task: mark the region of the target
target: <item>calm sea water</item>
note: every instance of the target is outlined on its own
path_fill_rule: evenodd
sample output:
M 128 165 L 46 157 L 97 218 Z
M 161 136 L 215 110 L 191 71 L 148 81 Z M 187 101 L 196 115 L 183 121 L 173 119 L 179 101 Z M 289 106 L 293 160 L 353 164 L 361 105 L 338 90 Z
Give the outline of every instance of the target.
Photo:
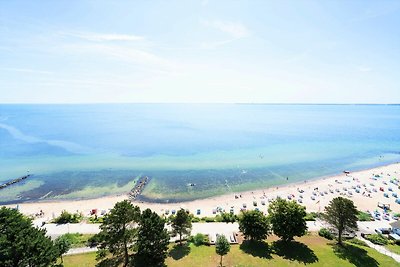
M 29 173 L 34 175 L 24 181 L 0 191 L 0 202 L 4 203 L 39 199 L 84 198 L 127 192 L 140 175 L 148 175 L 152 179 L 143 194 L 143 199 L 157 201 L 173 201 L 194 199 L 218 194 L 298 181 L 339 173 L 344 170 L 355 170 L 400 161 L 400 106 L 396 105 L 250 105 L 228 104 L 109 104 L 103 105 L 0 105 L 0 183 Z M 187 186 L 194 182 L 196 186 Z

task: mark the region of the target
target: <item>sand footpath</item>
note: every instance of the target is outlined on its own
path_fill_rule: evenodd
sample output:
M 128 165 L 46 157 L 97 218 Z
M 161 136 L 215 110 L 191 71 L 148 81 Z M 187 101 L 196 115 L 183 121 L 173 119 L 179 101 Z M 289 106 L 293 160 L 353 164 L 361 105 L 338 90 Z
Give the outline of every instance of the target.
M 165 204 L 133 202 L 142 209 L 149 208 L 162 215 L 183 207 L 199 217 L 211 216 L 218 207 L 228 212 L 232 211 L 238 214 L 242 208 L 250 209 L 256 208 L 267 212 L 268 202 L 278 197 L 297 201 L 306 207 L 308 211 L 322 211 L 332 198 L 339 196 L 344 196 L 352 199 L 360 210 L 376 210 L 379 203 L 389 204 L 393 212 L 400 213 L 400 205 L 395 202 L 400 196 L 400 164 L 396 163 L 371 169 L 328 177 L 315 180 L 269 188 L 238 193 L 232 193 L 215 197 L 179 203 L 169 203 Z M 93 209 L 98 209 L 99 213 L 110 210 L 116 202 L 129 198 L 125 195 L 103 197 L 95 199 L 28 203 L 19 204 L 19 210 L 25 214 L 32 215 L 44 211 L 44 219 L 49 220 L 59 215 L 63 209 L 72 212 L 79 211 L 86 215 Z M 17 205 L 5 205 L 9 207 L 14 207 Z

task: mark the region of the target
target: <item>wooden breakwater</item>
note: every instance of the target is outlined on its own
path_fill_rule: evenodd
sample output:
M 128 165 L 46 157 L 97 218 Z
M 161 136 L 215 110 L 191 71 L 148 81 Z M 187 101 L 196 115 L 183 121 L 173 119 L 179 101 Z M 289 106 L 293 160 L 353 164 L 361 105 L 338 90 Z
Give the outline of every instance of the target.
M 11 185 L 15 184 L 24 180 L 31 176 L 31 174 L 30 174 L 23 176 L 12 180 L 6 183 L 0 185 L 0 190 L 5 188 Z
M 142 192 L 149 181 L 151 179 L 147 176 L 140 177 L 136 184 L 128 194 L 130 200 L 135 200 Z

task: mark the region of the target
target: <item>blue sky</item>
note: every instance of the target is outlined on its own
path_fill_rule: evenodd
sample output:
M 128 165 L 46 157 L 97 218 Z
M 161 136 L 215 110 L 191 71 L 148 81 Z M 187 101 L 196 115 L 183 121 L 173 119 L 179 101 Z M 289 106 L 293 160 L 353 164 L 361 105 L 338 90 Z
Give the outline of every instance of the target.
M 210 102 L 289 103 L 400 103 L 400 1 L 215 1 L 211 0 L 181 1 L 13 1 L 1 0 L 0 5 L 0 103 L 80 103 L 103 102 Z

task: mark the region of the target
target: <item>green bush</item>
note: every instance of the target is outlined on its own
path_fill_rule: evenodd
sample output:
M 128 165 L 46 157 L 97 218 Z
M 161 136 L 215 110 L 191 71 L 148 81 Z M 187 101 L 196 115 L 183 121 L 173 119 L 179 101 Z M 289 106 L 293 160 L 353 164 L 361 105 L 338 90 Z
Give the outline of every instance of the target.
M 222 212 L 224 213 L 221 213 L 222 222 L 231 223 L 233 223 L 237 221 L 238 219 L 236 215 L 232 213 Z
M 203 234 L 199 233 L 189 238 L 189 242 L 194 242 L 192 243 L 196 246 L 207 245 L 209 244 L 209 241 L 208 236 L 207 236 Z
M 325 238 L 329 240 L 333 240 L 334 239 L 334 235 L 327 229 L 325 228 L 321 228 L 318 233 L 320 236 Z
M 215 222 L 215 220 L 216 222 L 215 217 L 203 217 L 202 216 L 201 221 L 210 222 Z
M 103 223 L 103 217 L 99 217 L 95 216 L 96 217 L 89 217 L 89 222 L 92 223 Z
M 96 234 L 94 235 L 88 239 L 87 244 L 90 247 L 95 247 L 99 244 L 101 240 L 101 236 L 98 234 Z
M 365 238 L 375 244 L 382 245 L 387 245 L 388 243 L 388 239 L 384 236 L 381 234 L 373 234 L 369 235 L 366 235 Z
M 371 221 L 372 218 L 370 214 L 365 212 L 359 211 L 357 216 L 359 221 Z
M 369 247 L 365 242 L 357 238 L 353 238 L 349 240 L 348 241 L 348 242 L 358 245 L 362 246 Z
M 198 217 L 193 216 L 191 220 L 191 222 L 199 222 L 202 220 Z
M 83 219 L 83 215 L 80 213 L 75 213 L 73 214 L 68 212 L 64 210 L 59 217 L 56 217 L 53 221 L 54 223 L 59 224 L 74 223 L 78 223 Z
M 309 214 L 308 212 L 304 218 L 306 221 L 315 221 L 319 216 L 319 214 L 315 212 L 310 212 Z
M 223 222 L 223 220 L 222 216 L 218 214 L 218 215 L 215 216 L 215 221 L 218 222 Z

